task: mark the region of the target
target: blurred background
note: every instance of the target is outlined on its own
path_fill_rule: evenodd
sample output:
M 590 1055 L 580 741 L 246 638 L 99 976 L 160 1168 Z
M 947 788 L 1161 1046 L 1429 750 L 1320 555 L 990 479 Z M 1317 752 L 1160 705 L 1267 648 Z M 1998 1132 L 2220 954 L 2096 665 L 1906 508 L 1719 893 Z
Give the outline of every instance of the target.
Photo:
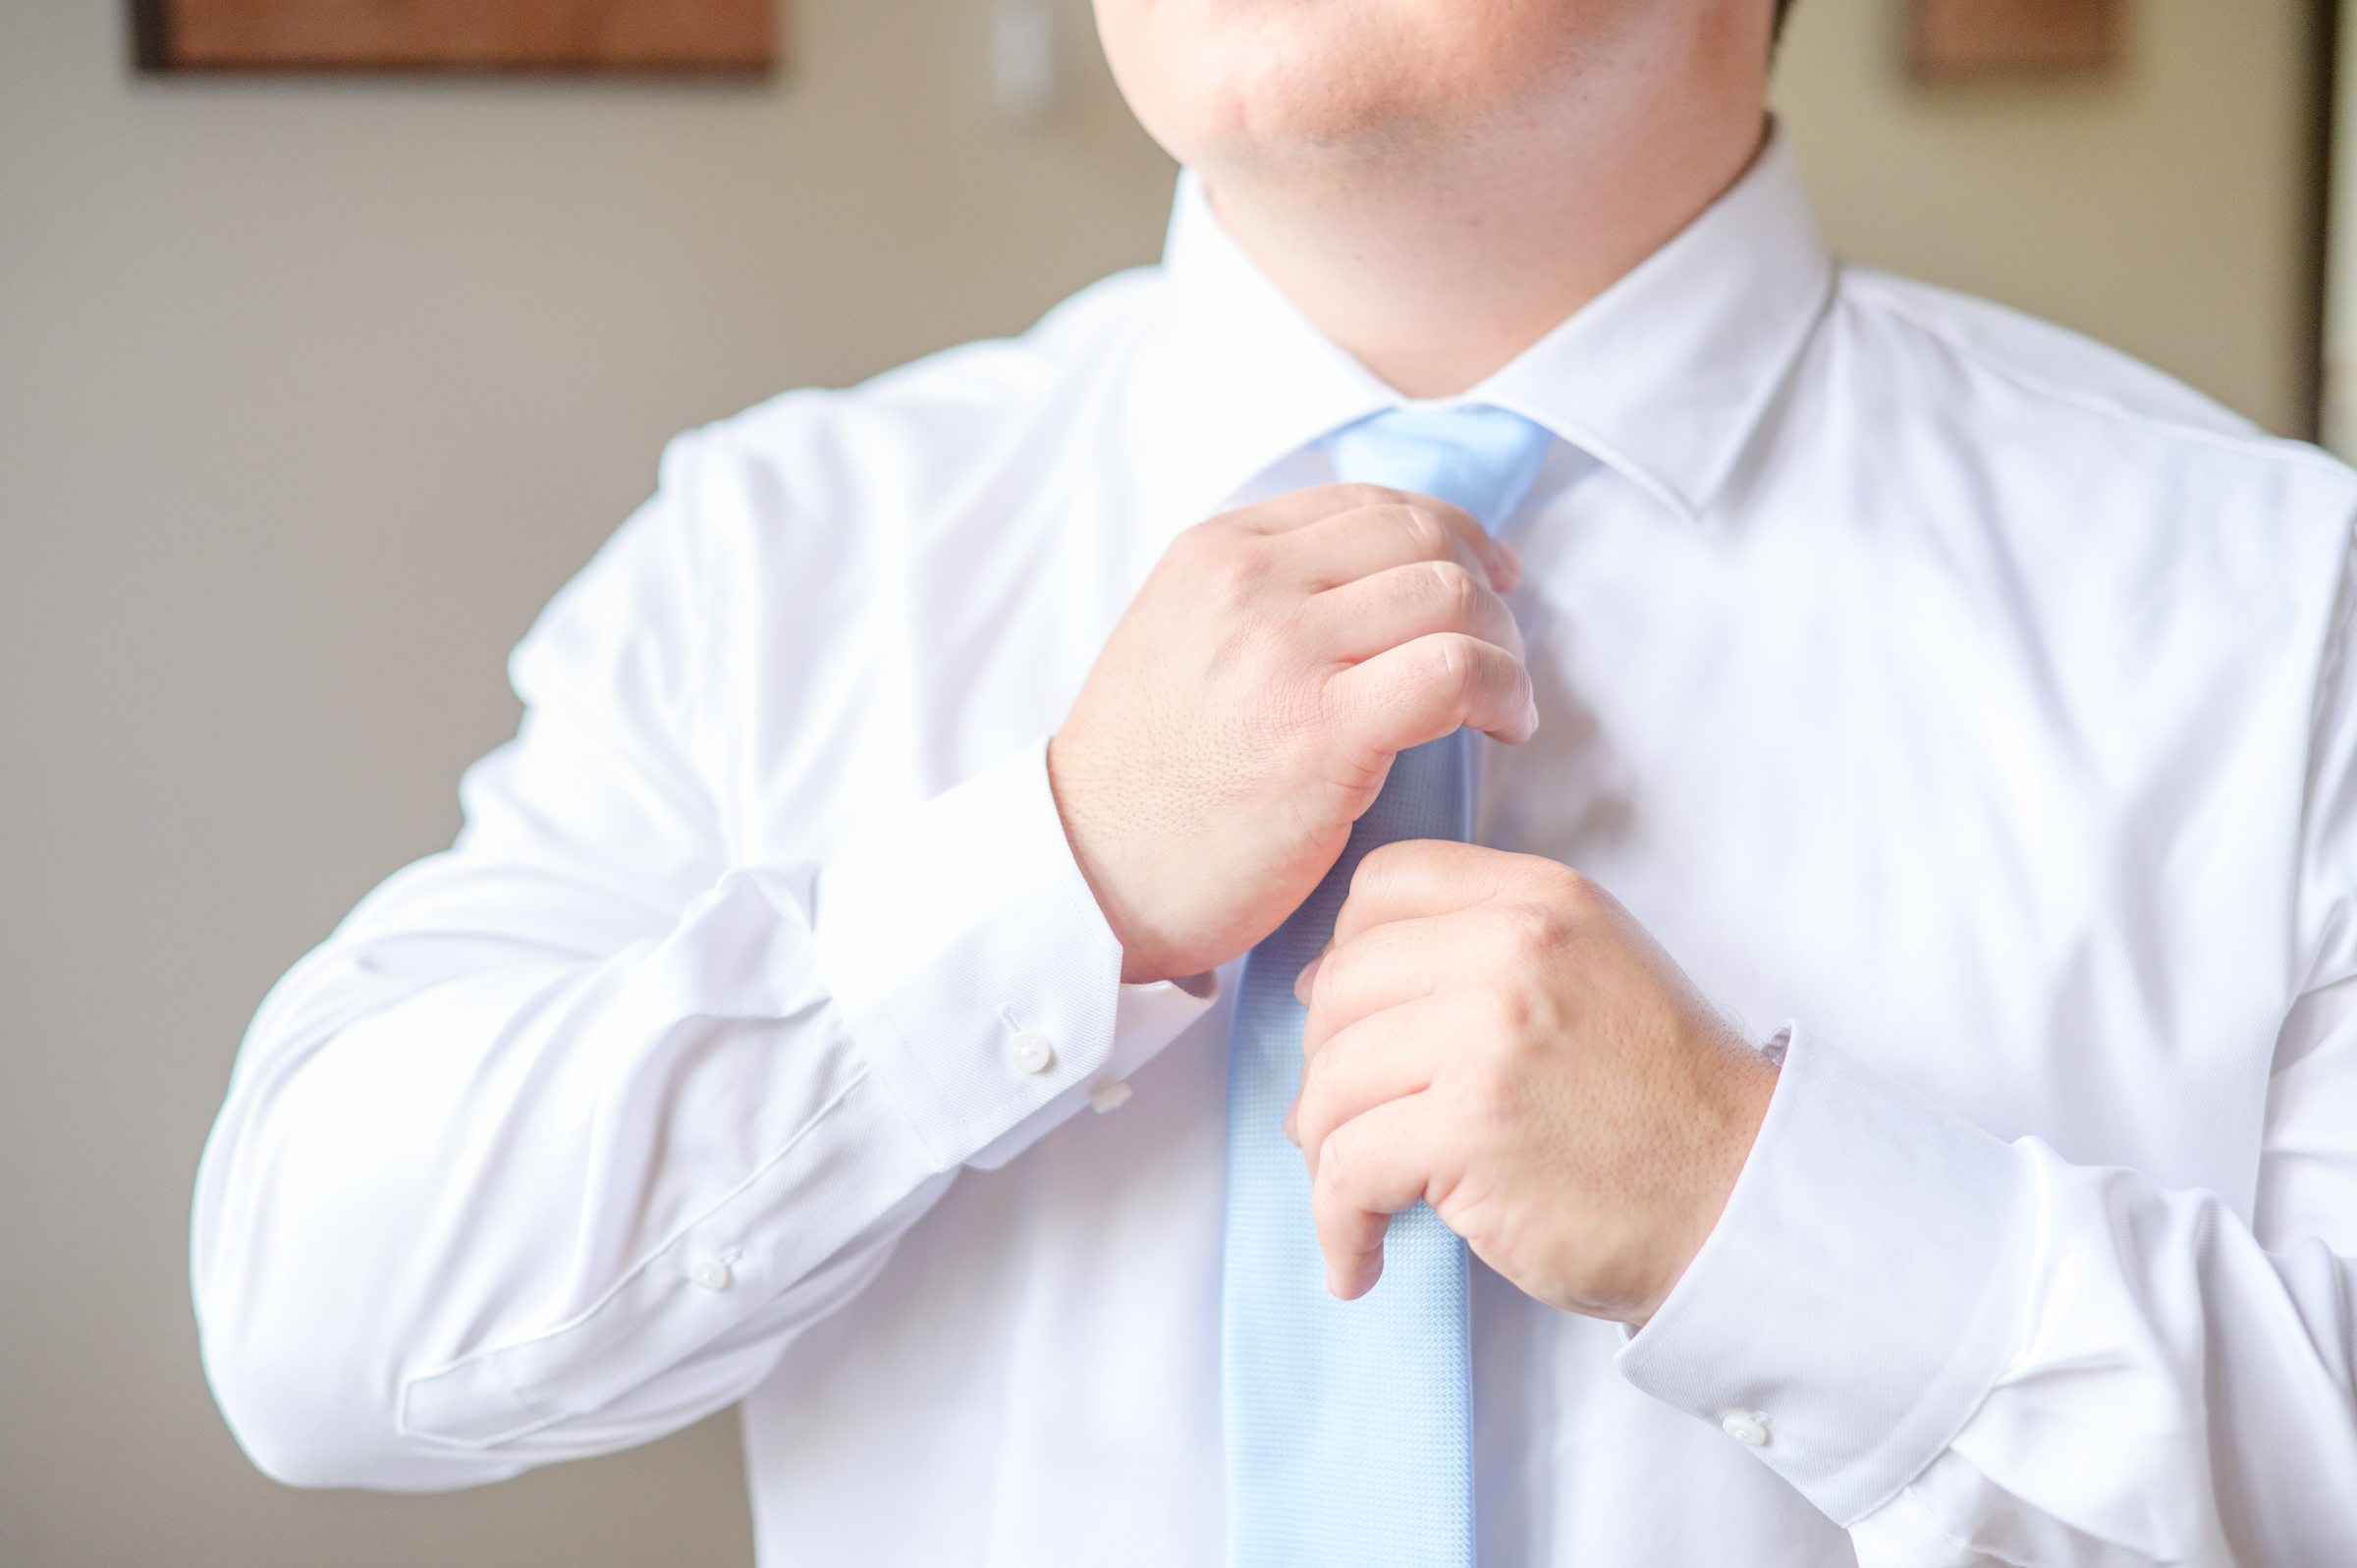
M 1018 330 L 1072 288 L 1157 254 L 1174 170 L 1129 120 L 1097 59 L 1085 0 L 1046 0 L 1053 41 L 993 85 L 993 0 L 797 0 L 780 19 L 783 68 L 748 80 L 144 75 L 134 72 L 129 6 L 88 0 L 0 3 L 0 1565 L 749 1564 L 734 1425 L 720 1419 L 646 1450 L 453 1497 L 402 1498 L 282 1490 L 246 1466 L 202 1384 L 185 1282 L 192 1172 L 242 1030 L 269 983 L 382 876 L 453 836 L 457 773 L 514 727 L 502 659 L 542 603 L 647 490 L 665 437 L 794 384 L 848 382 L 952 342 Z M 2332 32 L 2317 0 L 2130 0 L 2121 58 L 2109 70 L 1927 83 L 1907 70 L 1898 0 L 1799 0 L 1775 93 L 1837 251 L 2012 302 L 2119 344 L 2282 434 L 2354 428 L 2324 367 L 2357 358 L 2356 307 L 2324 315 L 2322 114 Z

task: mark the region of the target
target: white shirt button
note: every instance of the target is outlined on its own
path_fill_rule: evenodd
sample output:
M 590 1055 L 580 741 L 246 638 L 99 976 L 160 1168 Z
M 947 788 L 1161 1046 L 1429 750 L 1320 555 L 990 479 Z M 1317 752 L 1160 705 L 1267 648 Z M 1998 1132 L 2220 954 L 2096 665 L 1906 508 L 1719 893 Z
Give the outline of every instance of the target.
M 1769 1440 L 1769 1432 L 1765 1419 L 1751 1412 L 1731 1410 L 1724 1415 L 1721 1425 L 1727 1435 L 1747 1446 L 1764 1446 Z
M 727 1289 L 733 1281 L 733 1271 L 728 1264 L 718 1257 L 706 1256 L 693 1260 L 687 1274 L 694 1285 L 707 1291 L 717 1292 Z
M 1009 1051 L 1012 1061 L 1022 1072 L 1034 1074 L 1045 1072 L 1054 1064 L 1055 1056 L 1051 1043 L 1045 1036 L 1033 1031 L 1020 1031 L 1010 1040 Z
M 1116 1080 L 1101 1082 L 1093 1088 L 1090 1097 L 1090 1104 L 1095 1112 L 1102 1113 L 1116 1109 L 1130 1098 L 1131 1089 L 1125 1082 Z

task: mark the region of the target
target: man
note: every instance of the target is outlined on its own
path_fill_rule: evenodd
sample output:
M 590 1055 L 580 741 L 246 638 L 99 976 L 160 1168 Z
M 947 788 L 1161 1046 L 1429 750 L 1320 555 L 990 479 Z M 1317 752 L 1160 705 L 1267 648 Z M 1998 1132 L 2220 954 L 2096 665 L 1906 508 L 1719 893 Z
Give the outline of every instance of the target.
M 1164 264 L 1088 289 L 1017 342 L 960 349 L 844 394 L 794 394 L 674 444 L 656 496 L 549 610 L 515 658 L 522 731 L 468 773 L 458 844 L 395 876 L 279 986 L 253 1025 L 199 1179 L 193 1271 L 210 1377 L 255 1461 L 295 1484 L 454 1487 L 640 1441 L 740 1401 L 763 1559 L 790 1563 L 2347 1563 L 2357 1543 L 2357 770 L 2348 543 L 2357 478 L 2097 348 L 1995 308 L 1829 263 L 1764 109 L 1770 0 L 1100 1 L 1100 30 L 1131 105 L 1186 168 Z

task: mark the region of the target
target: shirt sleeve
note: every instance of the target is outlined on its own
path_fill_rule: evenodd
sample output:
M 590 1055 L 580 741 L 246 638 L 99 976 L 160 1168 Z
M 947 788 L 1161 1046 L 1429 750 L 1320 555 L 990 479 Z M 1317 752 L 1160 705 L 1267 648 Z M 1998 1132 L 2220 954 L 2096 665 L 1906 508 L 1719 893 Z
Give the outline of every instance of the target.
M 1796 1028 L 1768 1116 L 1721 1220 L 1662 1308 L 1619 1351 L 1620 1370 L 1639 1389 L 1722 1427 L 1848 1532 L 1862 1568 L 1978 1565 L 2320 1564 L 2357 1561 L 2357 686 L 2349 677 L 2347 594 L 2324 665 L 2300 836 L 2295 991 L 2273 1053 L 2254 1207 L 2247 1218 L 2214 1193 L 2165 1189 L 2131 1169 L 2073 1164 L 2035 1137 L 2006 1144 Z
M 1213 982 L 1123 986 L 1119 947 L 1070 857 L 1034 741 L 819 864 L 737 863 L 705 781 L 699 707 L 709 675 L 697 588 L 708 570 L 673 478 L 687 444 L 667 455 L 665 485 L 545 611 L 510 666 L 525 713 L 517 737 L 467 770 L 457 842 L 387 880 L 271 991 L 244 1043 L 197 1178 L 191 1266 L 206 1371 L 231 1426 L 260 1468 L 294 1484 L 423 1488 L 468 1485 L 659 1436 L 742 1397 L 800 1328 L 849 1305 L 964 1163 L 1003 1162 L 1087 1104 L 1091 1085 L 1149 1056 L 1210 1005 Z

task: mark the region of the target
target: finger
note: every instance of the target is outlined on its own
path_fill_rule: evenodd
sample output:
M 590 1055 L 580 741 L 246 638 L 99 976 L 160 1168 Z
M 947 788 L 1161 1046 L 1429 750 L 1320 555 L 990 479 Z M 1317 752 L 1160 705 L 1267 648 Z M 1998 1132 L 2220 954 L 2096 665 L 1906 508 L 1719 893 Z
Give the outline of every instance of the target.
M 1505 894 L 1535 890 L 1553 880 L 1572 882 L 1577 874 L 1556 861 L 1445 839 L 1406 839 L 1380 845 L 1369 851 L 1355 867 L 1345 899 L 1338 914 L 1333 940 L 1339 946 L 1368 930 L 1391 922 L 1467 908 Z
M 1305 1067 L 1338 1034 L 1387 1009 L 1402 1007 L 1436 992 L 1451 978 L 1465 974 L 1479 960 L 1492 924 L 1476 912 L 1412 918 L 1374 928 L 1346 946 L 1337 946 L 1322 954 L 1301 998 L 1307 1008 L 1302 1037 Z
M 1288 1117 L 1288 1130 L 1302 1151 L 1311 1179 L 1316 1178 L 1318 1156 L 1333 1131 L 1381 1105 L 1430 1088 L 1446 1042 L 1463 1035 L 1462 1020 L 1446 998 L 1426 997 L 1367 1017 L 1335 1035 L 1315 1056 L 1305 1058 L 1301 1087 Z
M 1328 486 L 1292 490 L 1265 501 L 1211 516 L 1182 531 L 1172 548 L 1190 538 L 1203 540 L 1206 549 L 1229 552 L 1248 543 L 1267 547 L 1261 557 L 1273 568 L 1281 563 L 1290 568 L 1287 580 L 1300 581 L 1304 555 L 1297 547 L 1276 553 L 1280 540 L 1290 546 L 1294 534 L 1327 524 L 1341 514 L 1384 508 L 1411 510 L 1414 499 L 1407 493 L 1371 485 Z M 1417 525 L 1395 524 L 1396 532 L 1415 526 L 1431 537 L 1450 531 L 1435 517 Z
M 1393 754 L 1453 732 L 1457 727 L 1471 728 L 1508 743 L 1520 743 L 1534 731 L 1538 721 L 1529 676 L 1521 659 L 1504 647 L 1461 632 L 1433 632 L 1381 652 L 1333 675 L 1326 686 L 1328 700 L 1335 705 L 1343 735 L 1372 753 Z
M 1259 534 L 1290 533 L 1338 514 L 1372 507 L 1412 505 L 1418 500 L 1412 493 L 1379 485 L 1351 483 L 1308 486 L 1222 514 L 1218 520 Z
M 1343 1300 L 1357 1299 L 1372 1288 L 1382 1273 L 1384 1242 L 1391 1216 L 1422 1200 L 1433 1181 L 1438 1113 L 1429 1095 L 1415 1095 L 1387 1102 L 1340 1127 L 1327 1137 L 1317 1159 L 1318 1175 L 1312 1184 L 1312 1215 L 1332 1293 Z
M 1509 610 L 1482 576 L 1454 560 L 1400 565 L 1316 594 L 1309 600 L 1305 613 L 1309 644 L 1323 657 L 1353 664 L 1426 634 L 1449 631 L 1461 632 L 1503 648 L 1519 659 L 1524 653 L 1522 637 Z
M 1428 561 L 1455 560 L 1478 575 L 1486 575 L 1497 592 L 1508 591 L 1519 579 L 1520 562 L 1508 545 L 1489 535 L 1468 514 L 1444 502 L 1418 495 L 1386 492 L 1397 499 L 1368 503 L 1306 520 L 1285 540 L 1288 560 L 1320 590 L 1396 567 Z
M 1328 952 L 1332 950 L 1333 946 L 1331 938 L 1328 947 L 1310 960 L 1297 975 L 1293 988 L 1296 999 L 1305 1006 L 1310 1002 L 1314 988 L 1316 976 Z

